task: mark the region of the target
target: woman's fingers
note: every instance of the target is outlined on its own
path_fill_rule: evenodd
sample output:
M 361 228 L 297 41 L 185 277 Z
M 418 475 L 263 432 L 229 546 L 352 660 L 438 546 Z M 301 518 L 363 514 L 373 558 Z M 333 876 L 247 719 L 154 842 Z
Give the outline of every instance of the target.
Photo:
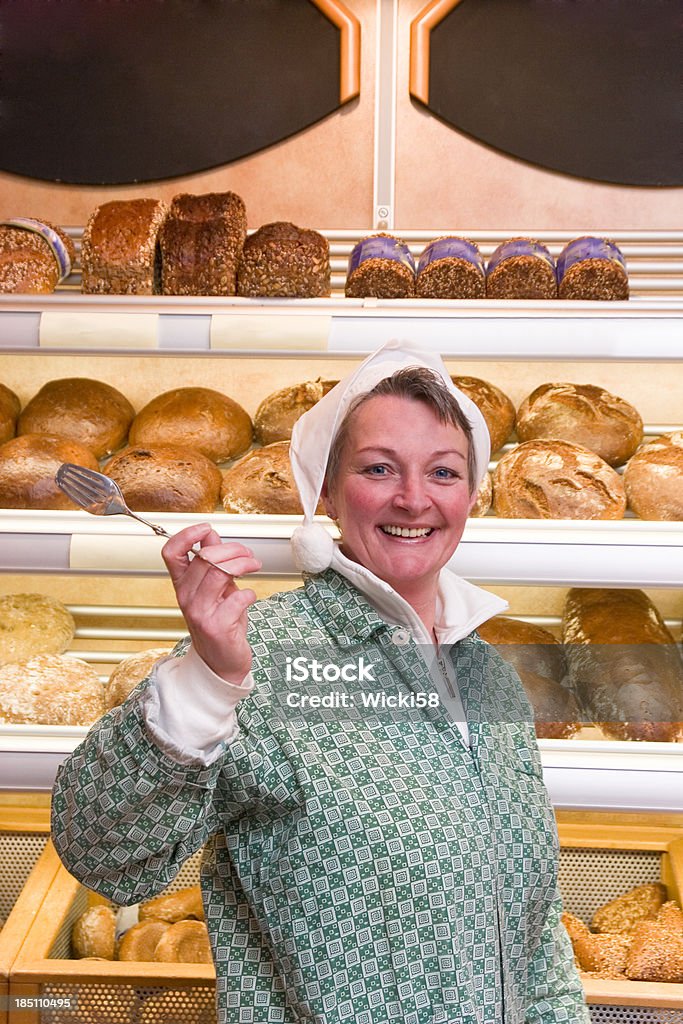
M 187 577 L 197 587 L 203 580 L 206 574 L 199 571 L 202 567 L 207 571 L 212 563 L 220 566 L 234 577 L 257 571 L 261 568 L 261 563 L 248 548 L 238 542 L 222 542 L 218 534 L 207 524 L 196 524 L 182 530 L 167 541 L 162 550 L 162 556 L 175 585 L 180 584 Z M 193 550 L 198 543 L 201 549 L 201 559 L 195 559 Z M 189 568 L 196 562 L 197 564 L 192 574 L 188 577 Z M 226 579 L 224 571 L 221 575 Z

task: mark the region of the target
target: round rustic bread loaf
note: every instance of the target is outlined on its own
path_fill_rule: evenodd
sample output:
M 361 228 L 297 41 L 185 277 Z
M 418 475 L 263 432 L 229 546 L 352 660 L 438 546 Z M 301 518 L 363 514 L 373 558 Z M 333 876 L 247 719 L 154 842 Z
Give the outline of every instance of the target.
M 122 703 L 139 683 L 149 675 L 154 664 L 161 658 L 170 653 L 170 648 L 154 648 L 132 654 L 122 659 L 112 672 L 105 686 L 105 703 L 107 710 Z
M 46 595 L 34 593 L 18 593 L 0 597 L 0 665 L 27 660 L 38 654 L 62 654 L 72 642 L 75 631 L 74 619 L 66 607 L 59 601 Z
M 319 379 L 307 381 L 279 389 L 265 398 L 258 407 L 254 421 L 255 438 L 260 445 L 268 445 L 278 441 L 290 440 L 294 424 L 302 414 L 312 407 L 339 382 Z
M 105 468 L 105 473 L 119 485 L 129 506 L 136 511 L 207 512 L 214 511 L 218 501 L 221 484 L 221 472 L 212 461 L 198 451 L 180 446 L 161 445 L 154 447 L 129 447 L 113 457 Z
M 489 511 L 491 507 L 493 496 L 493 489 L 492 476 L 490 472 L 486 472 L 479 487 L 476 500 L 470 512 L 470 517 L 475 518 L 484 517 Z
M 185 963 L 205 963 L 209 964 L 213 962 L 207 927 L 203 921 L 183 920 L 170 925 L 162 935 L 155 949 L 155 961 L 160 962 Z
M 134 925 L 126 931 L 120 940 L 117 947 L 117 961 L 128 961 L 153 962 L 155 958 L 155 949 L 162 936 L 170 926 L 168 922 L 157 920 L 147 920 Z
M 263 225 L 245 240 L 238 268 L 237 290 L 239 295 L 249 297 L 267 296 L 274 297 L 323 297 L 330 295 L 330 275 L 329 244 L 326 238 L 312 229 L 302 229 L 292 223 L 278 221 Z
M 20 402 L 17 396 L 11 389 L 0 383 L 0 445 L 14 437 L 16 429 L 16 425 L 20 410 Z
M 281 441 L 251 451 L 225 472 L 221 489 L 221 498 L 225 512 L 251 514 L 256 513 L 273 514 L 302 514 L 302 506 L 294 480 L 289 457 L 289 441 Z
M 491 453 L 497 452 L 507 442 L 515 427 L 515 409 L 513 403 L 505 393 L 495 385 L 485 380 L 475 377 L 458 375 L 450 377 L 456 387 L 460 390 L 476 404 L 485 419 L 491 441 Z
M 494 473 L 494 508 L 496 515 L 507 518 L 578 519 L 621 519 L 627 506 L 623 484 L 620 475 L 598 456 L 584 447 L 563 441 L 539 439 L 522 443 L 501 458 Z
M 33 230 L 21 226 L 22 218 L 15 223 L 0 224 L 0 293 L 13 294 L 45 294 L 53 292 L 63 276 L 67 276 L 75 259 L 74 245 L 70 237 L 61 229 L 46 221 L 27 219 L 24 223 L 36 225 L 41 230 Z
M 12 439 L 0 447 L 0 507 L 31 509 L 74 509 L 79 507 L 67 497 L 55 482 L 55 475 L 62 463 L 69 462 L 97 471 L 99 467 L 97 458 L 91 450 L 79 442 L 48 434 L 27 434 Z
M 245 410 L 234 400 L 215 390 L 202 387 L 181 387 L 158 395 L 140 410 L 130 428 L 129 439 L 131 446 L 179 445 L 197 450 L 214 462 L 222 462 L 238 457 L 250 447 L 252 440 L 252 422 Z
M 104 713 L 104 689 L 94 669 L 82 660 L 67 656 L 42 654 L 25 661 L 0 667 L 0 722 L 51 725 L 90 725 Z
M 631 457 L 624 471 L 624 482 L 629 506 L 643 520 L 683 520 L 683 432 L 673 432 L 661 436 L 645 445 Z
M 613 466 L 621 465 L 633 455 L 643 438 L 643 424 L 639 413 L 630 403 L 596 385 L 565 383 L 545 383 L 536 388 L 522 403 L 517 413 L 517 434 L 521 442 L 541 438 L 560 439 L 584 446 Z
M 101 904 L 89 908 L 79 916 L 73 925 L 71 939 L 72 951 L 75 958 L 96 958 L 106 960 L 113 960 L 115 951 L 115 938 L 116 916 L 115 911 L 109 906 Z
M 189 918 L 204 920 L 204 912 L 200 886 L 196 885 L 178 890 L 174 892 L 167 892 L 150 900 L 142 902 L 139 906 L 138 916 L 140 921 L 153 920 L 159 920 L 172 923 Z
M 39 433 L 61 436 L 80 443 L 91 449 L 98 459 L 117 450 L 125 443 L 134 414 L 134 408 L 121 392 L 107 383 L 87 378 L 64 378 L 47 382 L 24 408 L 19 418 L 17 430 L 19 435 Z

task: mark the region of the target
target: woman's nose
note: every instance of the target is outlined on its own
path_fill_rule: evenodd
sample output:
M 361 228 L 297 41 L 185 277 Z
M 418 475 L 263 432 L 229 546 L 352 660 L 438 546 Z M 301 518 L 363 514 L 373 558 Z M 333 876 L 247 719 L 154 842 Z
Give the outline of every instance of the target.
M 394 502 L 397 506 L 415 514 L 423 511 L 431 505 L 431 499 L 426 484 L 421 475 L 408 474 L 401 477 L 394 498 Z

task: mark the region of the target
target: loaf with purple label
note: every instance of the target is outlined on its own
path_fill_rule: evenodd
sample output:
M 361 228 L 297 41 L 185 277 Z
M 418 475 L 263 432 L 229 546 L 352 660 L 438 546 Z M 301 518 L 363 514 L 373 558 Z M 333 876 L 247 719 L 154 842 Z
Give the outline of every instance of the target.
M 486 294 L 488 298 L 501 299 L 520 299 L 535 300 L 553 299 L 557 297 L 557 283 L 555 261 L 547 248 L 536 240 L 520 237 L 507 240 L 495 249 L 488 261 L 486 271 Z
M 629 282 L 625 260 L 619 248 L 610 240 L 592 236 L 581 236 L 570 241 L 558 256 L 557 265 L 558 291 L 560 299 L 589 300 L 627 300 L 629 296 Z
M 354 246 L 349 260 L 345 290 L 346 297 L 357 298 L 372 297 L 388 299 L 413 297 L 415 293 L 415 263 L 406 242 L 385 232 L 362 239 Z
M 683 432 L 675 431 L 661 436 L 641 447 L 628 462 L 624 471 L 624 482 L 629 506 L 641 519 L 683 521 Z
M 456 236 L 442 236 L 430 242 L 423 251 L 418 263 L 416 281 L 416 295 L 423 298 L 442 299 L 474 299 L 483 298 L 486 292 L 484 263 L 476 244 L 467 239 Z
M 237 291 L 241 297 L 270 297 L 307 298 L 324 297 L 330 295 L 330 275 L 329 244 L 326 238 L 314 230 L 301 228 L 290 222 L 272 222 L 262 226 L 245 240 L 238 268 Z
M 624 487 L 620 475 L 602 459 L 584 447 L 560 440 L 540 439 L 522 443 L 499 459 L 494 474 L 494 511 L 497 516 L 508 518 L 613 520 L 623 518 L 626 506 Z
M 73 242 L 63 230 L 47 222 L 31 218 L 17 217 L 0 223 L 0 293 L 19 294 L 43 294 L 53 292 L 57 286 L 69 276 L 75 259 L 75 250 Z
M 168 206 L 163 201 L 151 198 L 114 200 L 97 207 L 90 217 L 84 230 L 81 250 L 82 292 L 97 294 L 157 294 L 161 292 L 161 257 L 158 242 L 159 231 L 168 213 Z
M 617 739 L 671 741 L 683 737 L 683 660 L 672 635 L 655 606 L 643 591 L 635 589 L 573 588 L 568 592 L 563 615 L 563 640 L 572 688 L 582 702 L 587 715 L 610 737 Z
M 174 197 L 167 217 L 159 233 L 159 242 L 162 259 L 162 289 L 164 294 L 181 295 L 236 295 L 237 271 L 247 230 L 246 208 L 243 199 L 233 192 L 200 194 L 183 193 Z
M 540 385 L 524 399 L 517 413 L 516 428 L 520 442 L 540 438 L 555 438 L 579 444 L 594 452 L 612 466 L 623 465 L 634 453 L 643 439 L 643 424 L 640 414 L 629 402 L 595 385 L 551 382 Z

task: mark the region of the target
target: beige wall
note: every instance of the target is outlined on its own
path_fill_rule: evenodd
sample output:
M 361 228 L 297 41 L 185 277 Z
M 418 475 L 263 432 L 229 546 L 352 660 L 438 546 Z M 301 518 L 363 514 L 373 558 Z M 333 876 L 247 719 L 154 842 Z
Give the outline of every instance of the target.
M 572 230 L 674 228 L 682 226 L 683 189 L 632 188 L 593 183 L 538 168 L 502 154 L 463 135 L 437 121 L 409 96 L 409 31 L 411 19 L 425 6 L 425 0 L 398 0 L 398 82 L 396 136 L 396 228 L 507 229 L 518 231 L 541 229 Z M 361 22 L 361 97 L 311 128 L 260 153 L 220 168 L 187 177 L 143 185 L 99 188 L 44 183 L 0 173 L 0 216 L 37 215 L 64 225 L 81 225 L 98 204 L 108 199 L 138 196 L 169 198 L 181 191 L 235 190 L 245 198 L 250 229 L 273 219 L 289 219 L 304 227 L 368 229 L 373 227 L 374 102 L 377 0 L 345 0 Z

